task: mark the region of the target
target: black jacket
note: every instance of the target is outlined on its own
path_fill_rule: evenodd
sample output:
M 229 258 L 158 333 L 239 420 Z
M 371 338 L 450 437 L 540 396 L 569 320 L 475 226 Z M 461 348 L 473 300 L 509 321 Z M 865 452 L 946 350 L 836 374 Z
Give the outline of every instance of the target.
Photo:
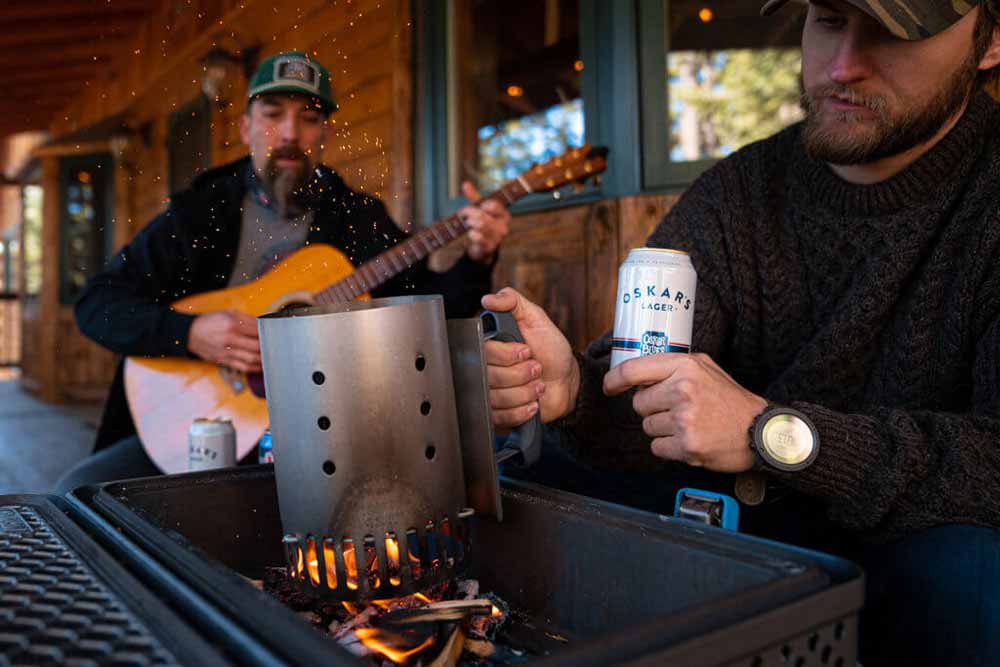
M 173 311 L 168 305 L 184 296 L 227 287 L 236 259 L 242 222 L 242 205 L 247 188 L 250 159 L 245 158 L 201 174 L 188 189 L 173 196 L 166 211 L 159 215 L 110 260 L 105 270 L 90 280 L 76 304 L 75 313 L 79 329 L 94 341 L 118 354 L 148 356 L 187 356 L 187 336 L 194 317 Z M 334 171 L 320 166 L 324 194 L 316 212 L 305 243 L 325 243 L 340 249 L 356 267 L 406 238 L 405 234 L 394 224 L 381 201 L 350 189 Z M 371 293 L 376 297 L 410 294 L 442 294 L 448 317 L 468 317 L 479 309 L 479 298 L 490 289 L 491 268 L 464 257 L 447 273 L 435 273 L 422 261 Z M 97 440 L 98 449 L 136 432 L 125 399 L 120 363 L 106 405 Z

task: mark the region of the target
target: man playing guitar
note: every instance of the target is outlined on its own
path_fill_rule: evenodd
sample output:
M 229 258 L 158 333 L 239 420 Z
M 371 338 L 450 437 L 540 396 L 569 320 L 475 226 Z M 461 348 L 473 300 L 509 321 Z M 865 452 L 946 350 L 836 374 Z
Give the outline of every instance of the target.
M 146 357 L 196 358 L 243 373 L 261 371 L 255 316 L 231 308 L 198 314 L 182 312 L 170 305 L 178 299 L 254 281 L 298 249 L 317 243 L 335 247 L 356 267 L 408 238 L 393 222 L 381 201 L 350 189 L 336 172 L 320 163 L 328 117 L 337 107 L 332 97 L 328 69 L 299 51 L 279 54 L 264 61 L 249 82 L 247 110 L 240 120 L 241 139 L 249 148 L 250 156 L 200 175 L 188 189 L 172 196 L 168 207 L 113 258 L 106 269 L 90 281 L 76 305 L 77 324 L 85 335 L 118 354 Z M 491 200 L 462 209 L 457 216 L 468 230 L 465 255 L 446 272 L 432 271 L 424 261 L 414 263 L 370 293 L 373 297 L 420 293 L 442 293 L 449 316 L 471 316 L 478 308 L 479 297 L 489 291 L 492 266 L 500 242 L 508 234 L 509 213 L 501 203 Z M 57 485 L 59 492 L 102 481 L 161 473 L 143 449 L 126 402 L 122 369 L 120 365 L 106 406 L 94 454 L 66 474 Z M 464 183 L 462 192 L 474 203 L 480 198 L 472 184 Z

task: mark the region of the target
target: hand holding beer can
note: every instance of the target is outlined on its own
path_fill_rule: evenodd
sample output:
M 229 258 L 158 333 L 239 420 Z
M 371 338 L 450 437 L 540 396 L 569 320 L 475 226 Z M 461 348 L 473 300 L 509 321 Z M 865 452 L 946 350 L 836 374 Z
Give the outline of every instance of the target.
M 236 466 L 236 434 L 231 420 L 227 418 L 198 418 L 192 423 L 189 432 L 189 471 L 200 471 Z
M 692 341 L 697 276 L 687 252 L 669 249 L 637 248 L 631 250 L 619 272 L 611 361 L 611 369 L 628 359 L 664 352 L 689 352 Z

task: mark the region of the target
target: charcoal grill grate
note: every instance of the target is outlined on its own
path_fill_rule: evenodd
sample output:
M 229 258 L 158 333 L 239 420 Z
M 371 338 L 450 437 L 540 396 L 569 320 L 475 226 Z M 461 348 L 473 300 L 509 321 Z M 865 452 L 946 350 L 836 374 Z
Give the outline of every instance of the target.
M 0 667 L 59 665 L 114 665 L 118 667 L 166 666 L 179 664 L 154 636 L 96 576 L 34 508 L 24 505 L 8 505 L 0 508 Z

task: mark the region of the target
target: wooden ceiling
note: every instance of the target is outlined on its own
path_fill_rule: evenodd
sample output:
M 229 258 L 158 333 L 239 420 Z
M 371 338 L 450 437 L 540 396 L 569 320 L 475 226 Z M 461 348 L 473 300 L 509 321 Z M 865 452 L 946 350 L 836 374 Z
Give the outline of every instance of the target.
M 0 138 L 22 131 L 47 129 L 55 114 L 64 110 L 89 82 L 93 83 L 97 74 L 107 67 L 113 57 L 124 52 L 125 44 L 157 4 L 153 0 L 0 0 Z

